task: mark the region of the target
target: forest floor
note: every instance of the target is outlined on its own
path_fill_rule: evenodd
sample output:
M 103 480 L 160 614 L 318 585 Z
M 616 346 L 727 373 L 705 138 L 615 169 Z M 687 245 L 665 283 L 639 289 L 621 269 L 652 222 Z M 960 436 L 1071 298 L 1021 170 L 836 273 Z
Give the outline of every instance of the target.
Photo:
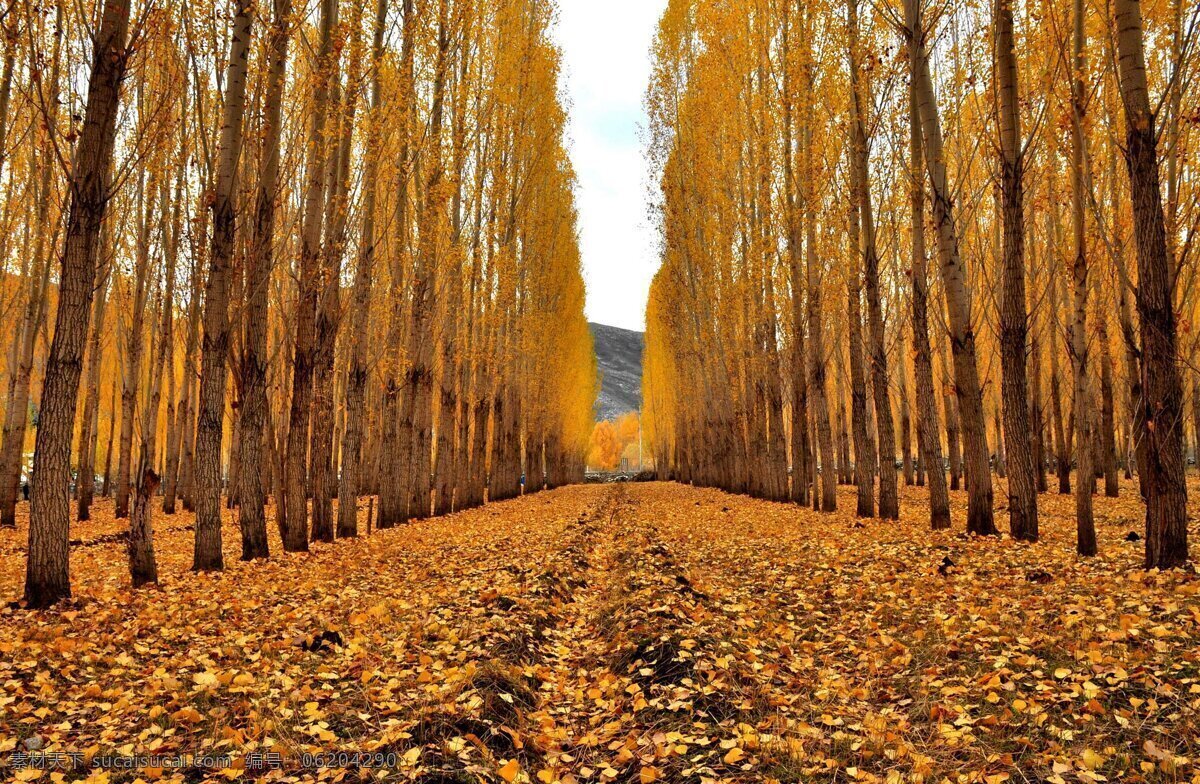
M 1141 572 L 1140 507 L 1128 482 L 1120 500 L 1097 498 L 1100 557 L 1075 557 L 1072 499 L 1054 494 L 1042 496 L 1042 541 L 1034 545 L 927 530 L 923 489 L 904 488 L 901 522 L 856 521 L 848 488 L 835 515 L 675 485 L 651 483 L 569 487 L 314 548 L 310 554 L 281 556 L 276 537 L 269 562 L 240 563 L 234 518 L 226 518 L 224 574 L 192 574 L 190 515 L 156 516 L 161 588 L 131 591 L 119 525 L 107 501 L 97 503 L 95 521 L 72 526 L 74 599 L 48 612 L 0 609 L 0 767 L 0 778 L 55 780 L 415 780 L 427 782 L 922 781 L 1200 781 L 1200 580 L 1192 572 Z M 213 768 L 170 769 L 160 758 L 139 769 L 54 772 L 10 767 L 30 747 L 43 753 L 78 752 L 97 767 L 107 755 L 190 755 Z M 24 567 L 24 519 L 17 531 L 0 531 L 0 598 L 19 597 Z M 961 527 L 964 497 L 955 493 L 955 521 Z

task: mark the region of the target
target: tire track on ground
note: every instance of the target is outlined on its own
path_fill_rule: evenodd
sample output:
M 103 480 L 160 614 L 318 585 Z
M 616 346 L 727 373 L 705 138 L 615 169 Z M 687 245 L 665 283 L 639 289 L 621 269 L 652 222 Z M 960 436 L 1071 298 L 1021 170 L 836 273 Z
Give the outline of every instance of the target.
M 554 744 L 545 734 L 543 716 L 554 713 L 556 707 L 547 700 L 558 655 L 555 629 L 569 623 L 577 597 L 587 591 L 594 573 L 593 560 L 605 520 L 612 517 L 616 501 L 608 492 L 565 519 L 552 541 L 544 542 L 536 557 L 523 562 L 521 553 L 500 551 L 490 563 L 473 563 L 467 568 L 451 557 L 440 567 L 438 577 L 458 586 L 458 591 L 428 609 L 428 618 L 438 618 L 442 633 L 415 640 L 413 654 L 419 661 L 445 662 L 439 687 L 431 690 L 414 718 L 388 732 L 378 750 L 417 756 L 421 782 L 471 782 L 488 778 L 498 768 L 514 764 L 527 771 L 540 769 Z M 487 577 L 488 588 L 478 591 L 480 577 Z
M 763 710 L 754 682 L 738 667 L 746 651 L 733 633 L 737 615 L 695 582 L 683 562 L 640 507 L 638 497 L 621 484 L 611 489 L 609 510 L 592 544 L 583 585 L 564 620 L 551 634 L 554 640 L 551 667 L 555 677 L 545 688 L 554 742 L 543 757 L 552 781 L 573 771 L 607 782 L 671 781 L 735 775 L 744 757 L 746 720 Z

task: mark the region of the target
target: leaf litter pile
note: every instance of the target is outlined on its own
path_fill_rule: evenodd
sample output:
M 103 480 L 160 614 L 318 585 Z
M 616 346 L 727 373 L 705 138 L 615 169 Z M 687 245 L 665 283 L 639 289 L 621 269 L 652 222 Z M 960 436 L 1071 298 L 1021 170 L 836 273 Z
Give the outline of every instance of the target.
M 750 782 L 843 781 L 985 782 L 1200 781 L 1200 583 L 1192 572 L 1148 573 L 1140 570 L 1140 510 L 1132 499 L 1096 499 L 1101 557 L 1081 561 L 1074 553 L 1071 496 L 1041 496 L 1043 541 L 1035 545 L 927 531 L 922 490 L 906 489 L 901 522 L 863 521 L 668 483 L 570 487 L 314 548 L 310 555 L 282 555 L 276 539 L 269 562 L 239 563 L 234 518 L 226 518 L 226 572 L 215 575 L 192 574 L 190 516 L 157 519 L 162 589 L 129 589 L 121 531 L 108 506 L 72 532 L 75 599 L 51 611 L 0 610 L 0 761 L 25 747 L 103 755 L 213 755 L 230 757 L 228 768 L 56 771 L 0 769 L 4 778 L 56 780 L 379 780 L 435 782 Z M 17 597 L 24 568 L 24 525 L 0 534 L 0 590 Z M 261 765 L 263 753 L 278 755 L 282 765 Z

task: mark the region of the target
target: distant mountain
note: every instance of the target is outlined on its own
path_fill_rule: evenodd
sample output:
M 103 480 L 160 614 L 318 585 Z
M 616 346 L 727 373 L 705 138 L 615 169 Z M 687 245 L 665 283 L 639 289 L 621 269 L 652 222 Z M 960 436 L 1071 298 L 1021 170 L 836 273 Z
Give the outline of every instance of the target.
M 597 421 L 615 419 L 625 413 L 639 410 L 641 403 L 642 356 L 644 343 L 643 333 L 599 324 L 591 323 L 590 327 L 592 332 L 601 380 L 601 390 L 596 405 Z

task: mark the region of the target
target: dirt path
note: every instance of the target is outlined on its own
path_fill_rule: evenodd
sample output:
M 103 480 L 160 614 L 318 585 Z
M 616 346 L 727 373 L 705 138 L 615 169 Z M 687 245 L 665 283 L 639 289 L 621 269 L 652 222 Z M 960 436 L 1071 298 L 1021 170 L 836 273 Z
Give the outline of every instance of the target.
M 47 751 L 228 755 L 227 771 L 142 769 L 142 779 L 229 780 L 258 764 L 254 778 L 574 782 L 936 780 L 960 774 L 995 784 L 1014 770 L 1027 779 L 1189 779 L 1198 744 L 1200 600 L 1194 576 L 1137 573 L 1137 544 L 1122 541 L 1137 510 L 1099 498 L 1102 557 L 1081 563 L 1071 552 L 1069 499 L 1046 497 L 1045 540 L 1034 546 L 926 531 L 916 490 L 906 495 L 904 519 L 887 525 L 661 483 L 565 488 L 287 555 L 248 565 L 237 561 L 231 520 L 225 574 L 191 574 L 189 517 L 181 514 L 159 526 L 160 590 L 130 591 L 122 547 L 104 516 L 72 533 L 90 544 L 72 552 L 76 599 L 50 612 L 0 611 L 0 764 L 34 735 Z M 1 532 L 0 588 L 15 597 L 23 563 L 18 534 Z M 278 753 L 284 766 L 272 770 L 262 755 Z M 135 775 L 108 771 L 117 782 Z

